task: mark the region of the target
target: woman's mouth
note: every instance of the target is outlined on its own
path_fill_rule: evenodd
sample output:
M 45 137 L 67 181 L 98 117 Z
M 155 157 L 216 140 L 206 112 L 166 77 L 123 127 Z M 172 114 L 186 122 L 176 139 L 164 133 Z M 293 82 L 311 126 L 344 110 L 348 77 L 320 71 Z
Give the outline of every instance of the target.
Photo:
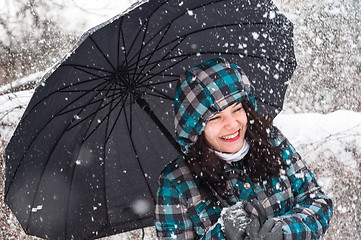
M 219 137 L 221 140 L 228 142 L 232 142 L 238 140 L 240 136 L 240 130 L 237 131 L 231 134 L 226 135 Z

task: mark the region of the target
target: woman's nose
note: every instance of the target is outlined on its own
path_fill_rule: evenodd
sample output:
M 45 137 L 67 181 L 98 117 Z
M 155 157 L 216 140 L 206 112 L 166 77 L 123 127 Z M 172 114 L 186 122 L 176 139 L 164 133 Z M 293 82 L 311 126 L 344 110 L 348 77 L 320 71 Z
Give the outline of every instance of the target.
M 225 116 L 224 119 L 224 127 L 227 129 L 233 129 L 237 124 L 237 123 L 236 119 L 232 116 L 231 115 L 229 116 Z

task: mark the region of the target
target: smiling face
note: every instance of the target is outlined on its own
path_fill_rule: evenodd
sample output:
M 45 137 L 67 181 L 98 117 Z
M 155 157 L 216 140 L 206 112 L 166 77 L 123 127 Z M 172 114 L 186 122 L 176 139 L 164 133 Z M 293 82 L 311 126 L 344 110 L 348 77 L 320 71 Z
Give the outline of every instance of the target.
M 211 117 L 208 121 L 206 126 L 204 130 L 204 134 L 207 141 L 210 146 L 215 150 L 220 152 L 229 153 L 234 153 L 238 151 L 242 148 L 247 126 L 247 118 L 246 113 L 241 103 L 235 103 L 222 111 Z

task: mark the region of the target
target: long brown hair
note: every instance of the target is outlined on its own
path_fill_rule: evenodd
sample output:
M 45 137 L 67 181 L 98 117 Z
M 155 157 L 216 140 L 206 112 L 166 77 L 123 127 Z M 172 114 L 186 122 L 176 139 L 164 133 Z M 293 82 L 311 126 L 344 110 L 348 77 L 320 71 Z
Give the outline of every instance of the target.
M 272 124 L 273 120 L 270 116 L 263 116 L 259 114 L 251 107 L 247 104 L 243 103 L 242 104 L 247 116 L 247 129 L 245 137 L 249 144 L 250 148 L 244 162 L 244 169 L 253 182 L 260 183 L 280 174 L 280 170 L 287 168 L 281 156 L 282 152 L 281 147 L 272 145 L 270 141 L 274 134 L 274 129 Z M 210 184 L 221 196 L 227 198 L 231 193 L 227 192 L 227 186 L 226 188 L 227 177 L 225 172 L 226 162 L 218 157 L 210 148 L 205 138 L 203 132 L 199 137 L 195 144 L 192 145 L 188 154 L 187 163 L 195 178 L 199 179 L 201 184 L 201 189 L 205 194 L 209 193 L 209 188 L 206 183 Z

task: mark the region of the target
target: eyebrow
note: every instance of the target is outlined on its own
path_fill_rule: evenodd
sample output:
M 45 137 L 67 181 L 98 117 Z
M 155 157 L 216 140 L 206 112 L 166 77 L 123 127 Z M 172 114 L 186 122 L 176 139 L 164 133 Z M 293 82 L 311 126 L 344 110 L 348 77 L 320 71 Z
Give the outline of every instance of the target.
M 241 102 L 237 102 L 237 104 L 233 106 L 233 108 L 238 107 L 240 104 L 243 108 L 243 106 Z

